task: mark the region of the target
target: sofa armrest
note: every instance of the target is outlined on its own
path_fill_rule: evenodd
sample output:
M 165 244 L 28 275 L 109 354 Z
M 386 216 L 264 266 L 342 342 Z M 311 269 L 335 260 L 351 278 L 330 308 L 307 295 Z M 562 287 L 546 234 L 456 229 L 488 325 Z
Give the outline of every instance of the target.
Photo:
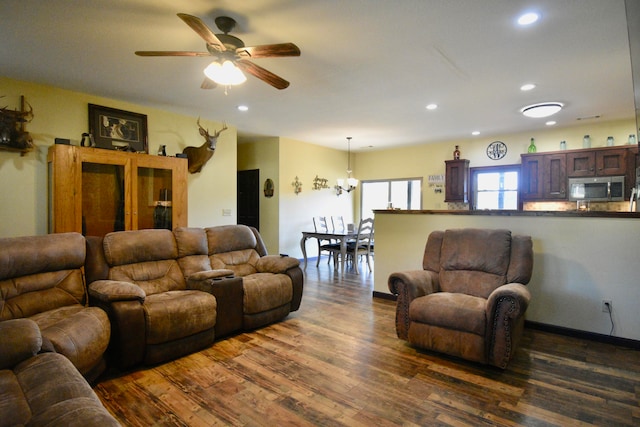
M 256 264 L 256 268 L 258 272 L 265 272 L 277 274 L 284 273 L 291 268 L 298 267 L 300 263 L 298 259 L 291 257 L 287 256 L 271 255 L 267 255 L 260 258 Z
M 110 303 L 116 301 L 136 301 L 144 302 L 146 295 L 143 289 L 132 283 L 122 281 L 108 280 L 99 280 L 90 284 L 88 288 L 90 297 L 102 303 Z
M 218 279 L 227 277 L 234 277 L 234 271 L 229 269 L 215 269 L 213 270 L 209 270 L 199 271 L 190 275 L 189 275 L 187 279 L 195 282 L 213 279 Z
M 439 277 L 437 273 L 429 270 L 413 270 L 409 271 L 392 273 L 389 277 L 388 282 L 389 290 L 395 295 L 397 295 L 396 318 L 396 330 L 398 337 L 405 340 L 408 338 L 409 320 L 409 307 L 411 302 L 416 298 L 438 291 L 439 287 Z
M 494 290 L 488 297 L 486 310 L 487 326 L 487 333 L 486 338 L 489 350 L 488 363 L 498 367 L 505 368 L 512 356 L 522 333 L 525 313 L 528 307 L 531 296 L 529 290 L 521 283 L 509 283 Z
M 37 324 L 32 320 L 24 318 L 0 321 L 0 369 L 4 369 L 11 368 L 20 362 L 34 356 L 41 350 L 42 344 L 42 338 L 40 330 Z

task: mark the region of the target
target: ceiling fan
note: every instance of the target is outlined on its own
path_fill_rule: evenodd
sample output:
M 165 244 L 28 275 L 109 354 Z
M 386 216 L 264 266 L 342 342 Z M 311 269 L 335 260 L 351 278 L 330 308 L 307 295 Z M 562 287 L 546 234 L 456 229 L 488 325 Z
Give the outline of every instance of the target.
M 219 84 L 226 86 L 242 83 L 247 79 L 241 71 L 252 75 L 280 90 L 288 87 L 290 83 L 277 75 L 255 64 L 248 60 L 270 57 L 277 57 L 300 56 L 300 50 L 294 43 L 286 43 L 251 46 L 245 46 L 244 42 L 238 38 L 228 34 L 236 26 L 236 21 L 232 18 L 225 16 L 215 18 L 216 25 L 223 34 L 214 34 L 206 24 L 198 17 L 182 13 L 176 14 L 199 35 L 205 40 L 207 52 L 187 51 L 136 51 L 135 54 L 139 56 L 187 56 L 198 57 L 211 56 L 216 59 L 205 69 L 205 78 L 200 88 L 213 89 Z M 224 74 L 227 70 L 231 74 Z

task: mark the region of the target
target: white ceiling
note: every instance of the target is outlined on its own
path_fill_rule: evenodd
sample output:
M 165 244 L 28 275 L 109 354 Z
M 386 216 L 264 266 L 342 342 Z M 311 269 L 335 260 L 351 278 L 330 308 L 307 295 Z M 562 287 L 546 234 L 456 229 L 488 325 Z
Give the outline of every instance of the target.
M 545 101 L 562 101 L 566 108 L 554 117 L 560 127 L 576 125 L 576 119 L 601 115 L 600 121 L 634 117 L 634 102 L 624 0 L 258 0 L 252 1 L 176 0 L 1 0 L 0 5 L 0 75 L 65 88 L 228 123 L 236 127 L 244 140 L 256 136 L 280 136 L 346 150 L 346 136 L 353 136 L 352 149 L 376 148 L 459 139 L 489 138 L 493 135 L 543 129 L 545 120 L 522 117 L 518 110 L 528 104 Z M 135 57 L 135 50 L 205 50 L 205 42 L 176 15 L 178 11 L 198 16 L 215 31 L 214 17 L 227 14 L 239 22 L 233 33 L 248 45 L 294 42 L 302 49 L 301 57 L 256 59 L 255 63 L 292 82 L 289 88 L 280 91 L 249 75 L 246 84 L 231 88 L 226 96 L 223 89 L 200 90 L 207 58 L 177 57 Z M 542 13 L 541 21 L 528 28 L 520 28 L 514 23 L 519 14 L 532 8 Z M 538 84 L 535 90 L 524 93 L 518 88 L 529 81 Z M 426 104 L 438 103 L 438 110 L 426 111 Z M 249 112 L 236 111 L 239 104 L 249 105 Z M 475 129 L 482 133 L 478 138 L 470 135 Z

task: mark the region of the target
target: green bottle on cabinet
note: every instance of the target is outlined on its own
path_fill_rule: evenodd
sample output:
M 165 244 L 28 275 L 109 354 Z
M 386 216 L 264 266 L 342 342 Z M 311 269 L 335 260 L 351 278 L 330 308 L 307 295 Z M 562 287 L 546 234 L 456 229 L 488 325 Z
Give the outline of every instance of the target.
M 535 145 L 534 138 L 531 138 L 529 147 L 528 148 L 528 153 L 536 153 L 537 149 Z

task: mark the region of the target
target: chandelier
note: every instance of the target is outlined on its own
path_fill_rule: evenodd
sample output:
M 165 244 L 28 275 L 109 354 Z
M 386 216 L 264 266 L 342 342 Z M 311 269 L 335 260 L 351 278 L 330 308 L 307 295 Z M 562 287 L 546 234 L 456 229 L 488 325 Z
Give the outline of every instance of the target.
M 348 163 L 347 172 L 346 187 L 344 179 L 337 179 L 337 185 L 334 187 L 338 196 L 345 192 L 349 193 L 357 187 L 358 181 L 357 179 L 351 177 L 352 170 L 350 164 L 350 144 L 352 137 L 347 137 L 348 147 Z

